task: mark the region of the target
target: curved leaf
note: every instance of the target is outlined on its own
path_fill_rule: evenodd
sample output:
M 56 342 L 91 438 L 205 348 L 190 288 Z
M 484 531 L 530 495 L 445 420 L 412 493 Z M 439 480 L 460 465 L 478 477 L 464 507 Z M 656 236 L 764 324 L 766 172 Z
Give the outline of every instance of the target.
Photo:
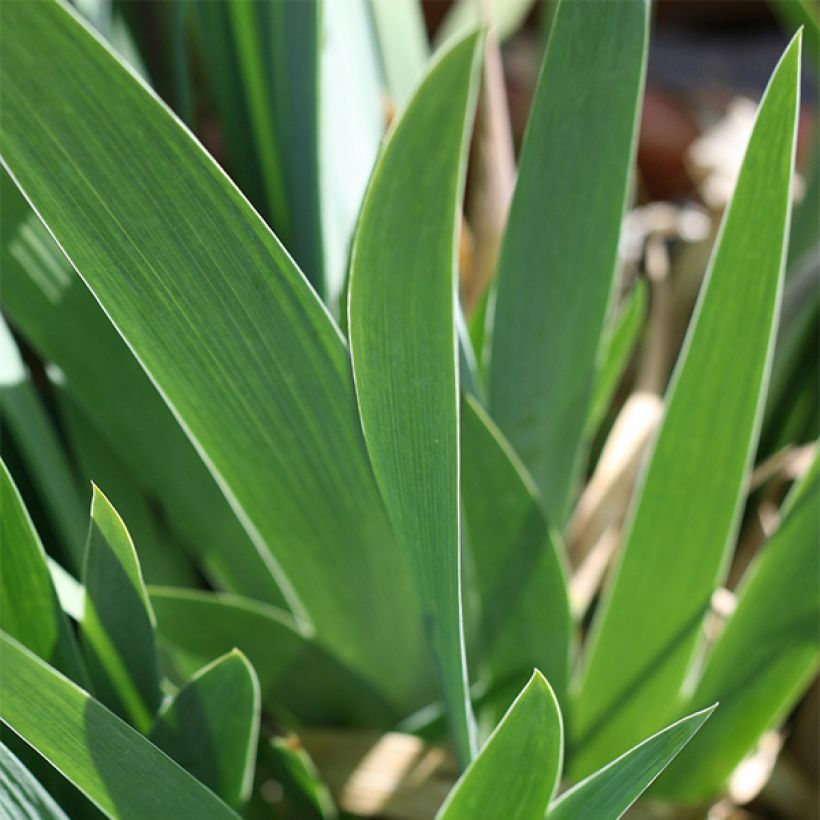
M 41 784 L 4 745 L 0 742 L 0 812 L 6 820 L 68 820 L 67 816 Z

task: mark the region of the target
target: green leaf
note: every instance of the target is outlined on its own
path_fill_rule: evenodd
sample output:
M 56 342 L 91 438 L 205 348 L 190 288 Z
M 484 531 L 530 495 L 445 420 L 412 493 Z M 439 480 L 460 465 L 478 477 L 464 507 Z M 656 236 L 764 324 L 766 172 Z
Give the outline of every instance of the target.
M 404 107 L 423 76 L 429 50 L 421 0 L 369 0 L 373 21 L 381 51 L 381 58 L 387 88 L 396 107 Z
M 466 396 L 462 403 L 462 503 L 481 607 L 480 636 L 490 686 L 505 684 L 505 694 L 512 687 L 512 695 L 519 691 L 534 667 L 540 668 L 551 682 L 560 702 L 566 692 L 569 662 L 571 622 L 564 570 L 539 504 L 532 481 L 499 431 L 474 399 Z
M 91 519 L 84 567 L 85 605 L 81 628 L 81 638 L 95 692 L 103 703 L 144 733 L 149 729 L 161 701 L 157 652 L 154 635 L 154 617 L 144 585 L 135 549 L 124 523 L 104 495 L 94 486 L 91 508 Z
M 259 682 L 253 669 L 241 652 L 234 650 L 198 671 L 162 710 L 149 734 L 149 739 L 230 805 L 239 808 L 250 796 L 255 765 L 260 716 Z
M 690 741 L 716 709 L 712 706 L 682 719 L 652 736 L 576 785 L 560 796 L 551 806 L 547 816 L 551 820 L 618 820 Z
M 20 495 L 4 463 L 0 460 L 0 588 L 0 628 L 61 671 L 83 684 L 87 684 L 87 676 L 76 646 L 73 633 L 62 611 L 51 580 L 44 550 Z
M 0 666 L 0 719 L 51 763 L 109 817 L 130 820 L 153 817 L 181 817 L 236 818 L 235 814 L 210 791 L 138 733 L 78 687 L 5 634 L 0 632 L 0 652 L 4 661 Z
M 323 725 L 345 723 L 384 727 L 394 725 L 399 711 L 340 661 L 332 649 L 323 647 L 311 633 L 286 612 L 251 600 L 235 596 L 166 588 L 153 588 L 149 591 L 157 622 L 157 631 L 164 646 L 169 649 L 183 674 L 192 674 L 201 667 L 237 647 L 246 655 L 259 677 L 262 699 L 268 712 L 281 718 L 293 715 L 304 721 Z
M 667 395 L 665 416 L 627 530 L 623 552 L 594 624 L 572 727 L 578 756 L 572 760 L 576 774 L 587 773 L 671 719 L 679 708 L 679 694 L 699 641 L 701 624 L 714 590 L 724 575 L 742 504 L 746 479 L 756 440 L 771 357 L 788 227 L 798 94 L 800 38 L 791 43 L 774 74 L 762 102 L 733 197 L 727 211 L 683 349 Z
M 594 433 L 602 422 L 625 370 L 644 324 L 648 299 L 647 287 L 642 279 L 638 281 L 628 295 L 615 318 L 606 344 L 602 363 L 596 376 L 586 429 L 588 433 Z
M 174 411 L 259 549 L 271 551 L 283 590 L 298 612 L 306 612 L 321 636 L 345 659 L 398 700 L 417 702 L 428 693 L 431 670 L 417 598 L 373 479 L 358 421 L 348 353 L 336 326 L 279 242 L 215 164 L 155 96 L 64 8 L 49 1 L 32 4 L 0 4 L 0 39 L 3 75 L 2 153 L 7 166 Z
M 634 157 L 637 124 L 645 72 L 649 3 L 645 0 L 604 3 L 562 0 L 556 13 L 520 159 L 519 171 L 498 267 L 496 301 L 489 354 L 489 410 L 529 470 L 541 492 L 549 522 L 561 528 L 573 494 L 603 329 L 612 291 L 621 224 Z
M 0 317 L 0 421 L 3 433 L 10 433 L 41 500 L 46 514 L 58 537 L 62 557 L 78 571 L 81 565 L 85 523 L 84 503 L 77 490 L 75 478 L 66 456 L 65 450 L 34 386 L 6 323 Z M 5 267 L 3 269 L 3 287 L 7 280 Z
M 815 460 L 813 467 L 787 501 L 783 521 L 743 579 L 738 592 L 737 607 L 711 650 L 701 678 L 687 703 L 695 707 L 711 699 L 720 701 L 720 707 L 708 726 L 657 784 L 660 793 L 678 800 L 695 801 L 718 794 L 733 770 L 764 732 L 785 718 L 817 672 L 820 647 L 817 625 L 820 620 L 820 591 L 816 580 L 820 577 L 820 519 L 820 461 Z
M 0 812 L 6 820 L 69 820 L 64 812 L 38 781 L 8 749 L 0 742 Z
M 160 510 L 175 537 L 200 563 L 205 574 L 219 587 L 277 604 L 283 601 L 265 553 L 254 546 L 211 475 L 159 393 L 39 220 L 4 172 L 0 197 L 2 241 L 0 261 L 3 273 L 0 304 L 30 344 L 47 361 L 59 367 L 65 380 L 65 389 L 153 503 Z M 85 534 L 83 530 L 77 543 L 77 575 L 80 571 Z M 101 483 L 103 476 L 90 476 Z
M 349 298 L 349 335 L 358 402 L 370 459 L 400 544 L 407 557 L 420 592 L 428 634 L 439 669 L 455 742 L 462 762 L 468 761 L 473 744 L 463 641 L 461 630 L 457 341 L 455 325 L 455 248 L 458 212 L 463 185 L 467 134 L 474 106 L 479 37 L 474 34 L 455 45 L 434 65 L 392 132 L 374 171 L 364 202 L 352 253 Z
M 560 709 L 553 693 L 545 678 L 536 670 L 480 752 L 456 784 L 437 815 L 437 820 L 495 820 L 500 817 L 516 820 L 529 820 L 544 816 L 561 774 L 563 733 Z

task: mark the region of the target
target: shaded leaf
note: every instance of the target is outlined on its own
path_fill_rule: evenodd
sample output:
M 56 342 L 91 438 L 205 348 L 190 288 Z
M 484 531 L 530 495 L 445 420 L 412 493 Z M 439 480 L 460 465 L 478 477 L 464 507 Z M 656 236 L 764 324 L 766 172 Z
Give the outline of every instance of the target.
M 0 651 L 3 661 L 0 665 L 0 719 L 51 763 L 109 817 L 125 820 L 142 820 L 149 817 L 188 817 L 233 818 L 237 816 L 210 791 L 147 740 L 98 702 L 4 633 L 0 633 Z M 32 699 L 31 692 L 38 692 L 38 697 Z
M 148 736 L 150 740 L 231 806 L 238 808 L 248 799 L 252 785 L 256 756 L 260 716 L 259 684 L 255 672 L 242 653 L 237 650 L 219 658 L 197 672 L 161 711 Z
M 41 784 L 9 750 L 4 744 L 0 743 L 0 811 L 7 820 L 67 820 L 67 816 Z

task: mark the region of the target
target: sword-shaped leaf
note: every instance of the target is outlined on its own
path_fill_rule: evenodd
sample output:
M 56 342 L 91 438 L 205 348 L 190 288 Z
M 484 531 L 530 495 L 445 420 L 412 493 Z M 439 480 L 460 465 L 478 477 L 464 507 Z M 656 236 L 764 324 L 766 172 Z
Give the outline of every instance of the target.
M 634 155 L 637 122 L 645 69 L 649 0 L 597 3 L 580 0 L 561 0 L 556 13 L 520 159 L 518 178 L 499 261 L 496 301 L 491 338 L 488 391 L 490 413 L 521 458 L 540 489 L 548 519 L 553 526 L 561 528 L 572 495 L 606 313 L 612 289 L 622 219 Z
M 363 206 L 352 255 L 349 295 L 349 335 L 358 402 L 370 460 L 400 544 L 420 592 L 426 627 L 441 678 L 457 749 L 463 762 L 468 761 L 473 746 L 461 618 L 457 343 L 455 323 L 455 241 L 464 174 L 467 135 L 473 112 L 479 37 L 472 34 L 447 51 L 432 68 L 395 127 L 375 168 Z
M 4 744 L 0 742 L 0 813 L 7 820 L 68 820 L 67 816 L 37 779 L 9 750 Z
M 578 756 L 572 760 L 577 774 L 588 773 L 679 714 L 679 694 L 699 641 L 701 624 L 713 592 L 724 573 L 742 505 L 746 478 L 756 441 L 771 359 L 788 231 L 798 99 L 800 41 L 798 36 L 784 53 L 763 98 L 732 200 L 728 208 L 681 355 L 667 394 L 667 409 L 627 530 L 624 549 L 593 627 L 576 711 L 571 725 Z

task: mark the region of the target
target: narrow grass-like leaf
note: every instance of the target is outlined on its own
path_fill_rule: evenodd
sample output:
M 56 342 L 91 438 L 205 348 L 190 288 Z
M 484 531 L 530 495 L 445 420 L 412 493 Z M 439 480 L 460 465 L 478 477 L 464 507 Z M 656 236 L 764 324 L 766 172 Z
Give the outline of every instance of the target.
M 492 0 L 488 3 L 484 3 L 479 0 L 458 0 L 452 4 L 436 34 L 436 40 L 441 44 L 454 37 L 462 35 L 478 24 L 492 24 L 500 40 L 504 40 L 519 29 L 536 0 Z
M 571 621 L 564 571 L 530 479 L 507 443 L 487 415 L 473 399 L 465 397 L 462 403 L 462 500 L 471 553 L 475 569 L 481 612 L 479 639 L 490 687 L 504 684 L 504 691 L 512 696 L 519 691 L 535 666 L 544 672 L 561 702 L 566 692 L 569 661 Z
M 0 254 L 3 276 L 0 303 L 20 332 L 44 360 L 57 366 L 64 376 L 66 389 L 163 516 L 175 538 L 200 562 L 202 570 L 216 586 L 278 605 L 283 600 L 271 570 L 269 558 L 252 543 L 211 475 L 159 393 L 39 220 L 4 172 L 0 198 L 2 242 Z M 82 562 L 83 532 L 78 543 L 77 575 Z M 90 475 L 101 484 L 103 477 Z
M 688 703 L 695 707 L 710 700 L 719 700 L 721 705 L 709 724 L 658 784 L 658 791 L 665 796 L 692 802 L 718 793 L 736 765 L 749 752 L 761 734 L 787 714 L 816 673 L 820 654 L 820 590 L 817 583 L 820 576 L 820 461 L 816 460 L 812 469 L 792 493 L 780 525 L 740 585 L 737 607 L 712 649 L 701 678 Z
M 600 342 L 611 294 L 621 225 L 634 153 L 637 118 L 644 78 L 649 0 L 597 3 L 580 0 L 561 0 L 556 13 L 519 164 L 519 172 L 499 262 L 489 365 L 488 393 L 490 413 L 513 446 L 539 486 L 549 522 L 561 528 L 574 487 L 582 438 L 590 405 Z
M 0 317 L 0 422 L 3 434 L 10 434 L 43 503 L 44 510 L 54 528 L 63 559 L 78 572 L 81 566 L 84 539 L 85 517 L 83 501 L 77 489 L 75 476 L 67 458 L 65 450 L 35 388 L 5 321 Z
M 109 817 L 124 820 L 143 820 L 150 817 L 181 817 L 236 818 L 235 814 L 209 790 L 132 728 L 78 687 L 5 634 L 0 632 L 0 719 L 51 763 Z
M 553 693 L 545 678 L 536 670 L 480 752 L 456 784 L 437 815 L 437 820 L 495 820 L 501 816 L 511 820 L 530 820 L 544 816 L 561 774 L 563 734 L 560 709 Z
M 234 596 L 165 588 L 152 588 L 149 592 L 156 617 L 158 634 L 164 646 L 171 651 L 182 673 L 188 675 L 236 647 L 246 655 L 259 677 L 263 702 L 270 713 L 277 716 L 292 714 L 303 720 L 323 724 L 347 722 L 373 726 L 389 726 L 396 721 L 399 712 L 365 681 L 341 663 L 331 649 L 324 648 L 286 612 L 251 600 Z
M 421 0 L 369 0 L 374 26 L 380 47 L 382 64 L 386 85 L 395 106 L 399 108 L 404 106 L 423 75 L 429 51 Z
M 148 731 L 161 702 L 158 661 L 154 635 L 154 617 L 144 585 L 135 549 L 124 523 L 104 495 L 94 486 L 91 510 L 91 517 L 83 577 L 85 589 L 85 605 L 81 627 L 81 637 L 95 692 L 102 702 L 141 731 Z
M 347 660 L 402 701 L 416 696 L 431 672 L 416 592 L 404 558 L 397 547 L 370 468 L 358 421 L 348 353 L 337 328 L 283 248 L 221 171 L 162 104 L 69 10 L 52 2 L 0 4 L 3 101 L 2 150 L 4 162 L 169 403 L 260 549 L 270 548 L 281 568 L 281 584 L 296 608 L 306 611 L 320 634 Z
M 605 349 L 602 363 L 596 376 L 587 424 L 587 433 L 593 434 L 603 420 L 610 405 L 623 373 L 636 344 L 645 319 L 648 297 L 647 288 L 643 280 L 639 280 L 626 298 L 617 316 L 615 317 Z
M 777 67 L 762 102 L 733 197 L 727 211 L 684 347 L 667 395 L 667 409 L 627 530 L 624 549 L 593 629 L 572 727 L 578 756 L 573 761 L 576 774 L 586 774 L 668 721 L 679 708 L 678 696 L 696 647 L 713 590 L 723 575 L 741 507 L 745 482 L 758 432 L 782 284 L 782 272 L 788 228 L 797 111 L 800 46 L 799 37 L 792 42 Z
M 255 672 L 242 653 L 237 650 L 219 658 L 199 671 L 162 710 L 149 734 L 150 740 L 231 806 L 238 809 L 249 797 L 253 779 L 259 730 L 260 712 L 259 684 Z
M 68 820 L 67 816 L 46 790 L 34 776 L 9 750 L 4 744 L 0 743 L 0 813 L 7 820 Z
M 45 552 L 18 491 L 4 463 L 0 460 L 0 628 L 48 662 L 85 686 L 88 680 L 71 630 L 61 608 L 50 577 Z
M 428 635 L 440 673 L 456 746 L 463 763 L 469 760 L 473 744 L 461 619 L 457 344 L 455 324 L 455 243 L 459 204 L 463 186 L 467 133 L 473 110 L 479 38 L 475 34 L 459 42 L 435 64 L 394 129 L 375 168 L 365 200 L 352 254 L 349 300 L 349 334 L 358 402 L 370 459 L 401 546 L 407 556 L 421 596 Z
M 560 796 L 551 806 L 547 816 L 551 820 L 618 820 L 692 739 L 715 710 L 714 706 L 691 715 L 662 730 L 585 779 Z

